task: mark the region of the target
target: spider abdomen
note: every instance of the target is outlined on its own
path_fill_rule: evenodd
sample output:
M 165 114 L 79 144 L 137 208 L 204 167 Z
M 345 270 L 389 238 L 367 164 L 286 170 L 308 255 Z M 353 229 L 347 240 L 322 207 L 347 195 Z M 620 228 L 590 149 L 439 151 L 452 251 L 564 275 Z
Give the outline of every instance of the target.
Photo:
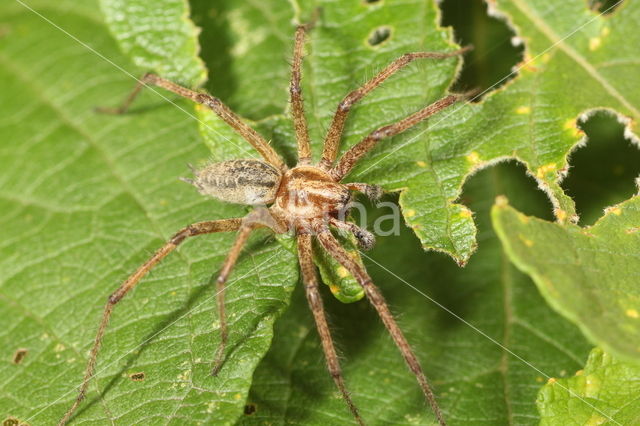
M 251 205 L 268 204 L 274 201 L 282 176 L 280 171 L 273 166 L 265 162 L 257 160 L 232 160 L 209 164 L 204 168 L 194 172 L 196 178 L 188 181 L 198 188 L 202 194 L 211 196 L 226 202 Z

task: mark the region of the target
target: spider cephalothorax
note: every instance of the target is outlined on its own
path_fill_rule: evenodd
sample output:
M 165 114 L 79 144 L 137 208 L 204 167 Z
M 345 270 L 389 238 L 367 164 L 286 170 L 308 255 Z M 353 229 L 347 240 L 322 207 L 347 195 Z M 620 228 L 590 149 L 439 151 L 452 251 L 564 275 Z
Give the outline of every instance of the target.
M 216 282 L 220 329 L 220 344 L 214 360 L 212 374 L 216 375 L 223 366 L 227 333 L 224 299 L 225 283 L 250 233 L 257 227 L 267 227 L 278 233 L 292 232 L 296 237 L 300 268 L 307 298 L 318 330 L 330 373 L 354 417 L 361 424 L 365 424 L 344 384 L 337 355 L 325 316 L 312 251 L 312 239 L 317 239 L 321 246 L 356 279 L 383 322 L 417 380 L 439 423 L 444 424 L 444 419 L 418 360 L 390 312 L 380 291 L 373 283 L 363 265 L 355 260 L 332 234 L 331 227 L 353 233 L 362 248 L 371 248 L 374 242 L 373 234 L 344 219 L 353 191 L 361 192 L 374 199 L 379 197 L 382 190 L 377 186 L 364 183 L 343 183 L 344 179 L 358 161 L 382 139 L 397 135 L 465 96 L 450 94 L 397 122 L 376 129 L 336 160 L 345 122 L 351 107 L 390 76 L 414 60 L 421 58 L 445 58 L 463 54 L 467 49 L 444 53 L 430 52 L 408 53 L 397 59 L 366 83 L 348 94 L 338 106 L 326 136 L 320 161 L 312 165 L 309 138 L 300 85 L 302 54 L 307 26 L 301 24 L 296 30 L 290 92 L 293 119 L 298 149 L 298 165 L 289 169 L 268 142 L 244 122 L 218 99 L 206 94 L 193 91 L 153 74 L 145 75 L 121 107 L 102 111 L 123 114 L 143 86 L 155 85 L 208 107 L 254 147 L 264 160 L 232 160 L 211 164 L 194 172 L 194 179 L 183 179 L 192 184 L 202 193 L 227 202 L 254 205 L 254 210 L 243 218 L 214 220 L 191 224 L 179 231 L 109 296 L 89 358 L 84 378 L 77 398 L 59 423 L 64 424 L 69 420 L 83 399 L 89 382 L 94 373 L 96 360 L 105 330 L 114 307 L 141 279 L 147 272 L 188 237 L 224 231 L 237 231 L 237 237 L 221 269 Z
M 305 222 L 315 219 L 321 219 L 328 216 L 337 217 L 340 211 L 344 211 L 350 199 L 350 192 L 348 187 L 333 180 L 329 173 L 313 166 L 299 166 L 285 172 L 275 201 L 274 210 L 283 216 L 288 223 L 294 227 L 304 226 Z

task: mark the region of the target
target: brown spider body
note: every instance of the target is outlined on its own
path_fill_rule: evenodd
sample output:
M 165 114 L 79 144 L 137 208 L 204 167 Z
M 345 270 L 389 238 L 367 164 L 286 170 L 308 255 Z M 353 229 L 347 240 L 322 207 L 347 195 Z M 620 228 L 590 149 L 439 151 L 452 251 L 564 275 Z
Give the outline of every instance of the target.
M 352 194 L 347 186 L 335 181 L 327 172 L 317 167 L 304 165 L 295 167 L 287 171 L 284 175 L 274 203 L 274 209 L 283 216 L 292 229 L 298 229 L 302 227 L 309 228 L 308 223 L 315 220 L 326 220 L 330 217 L 337 218 L 340 211 L 346 209 Z
M 194 171 L 195 179 L 182 179 L 185 181 L 191 183 L 204 195 L 211 196 L 225 202 L 250 205 L 259 205 L 270 204 L 275 200 L 282 176 L 281 172 L 273 166 L 260 160 L 232 160 L 210 164 L 200 170 Z
M 439 423 L 444 426 L 445 421 L 417 358 L 386 304 L 384 298 L 361 263 L 355 260 L 332 234 L 331 227 L 353 233 L 362 248 L 371 248 L 375 240 L 373 234 L 344 219 L 353 191 L 361 192 L 373 199 L 378 199 L 382 192 L 380 187 L 363 183 L 342 183 L 355 164 L 381 140 L 401 133 L 464 97 L 460 95 L 448 95 L 401 120 L 378 128 L 348 150 L 341 158 L 337 159 L 338 149 L 347 116 L 352 106 L 394 73 L 418 58 L 446 58 L 463 54 L 468 48 L 446 53 L 430 52 L 409 53 L 398 58 L 363 85 L 347 95 L 339 105 L 326 135 L 321 159 L 317 166 L 312 165 L 310 144 L 300 84 L 302 56 L 306 29 L 310 26 L 300 25 L 296 29 L 290 92 L 293 122 L 298 146 L 298 164 L 290 170 L 268 142 L 218 99 L 207 94 L 193 91 L 153 74 L 146 74 L 120 108 L 100 110 L 104 112 L 124 113 L 144 85 L 155 85 L 210 108 L 214 112 L 259 152 L 264 160 L 233 160 L 210 164 L 202 169 L 194 171 L 194 179 L 182 179 L 192 184 L 203 194 L 228 202 L 257 206 L 244 218 L 221 219 L 194 223 L 180 230 L 110 295 L 105 306 L 77 398 L 58 424 L 63 425 L 69 420 L 84 398 L 90 380 L 94 374 L 98 352 L 113 309 L 148 272 L 187 238 L 211 233 L 236 231 L 237 235 L 216 280 L 218 313 L 220 326 L 220 343 L 215 357 L 212 375 L 217 375 L 223 364 L 228 333 L 225 314 L 224 293 L 226 282 L 250 234 L 255 228 L 267 227 L 278 233 L 292 231 L 296 237 L 300 268 L 306 296 L 314 318 L 330 374 L 357 422 L 362 426 L 364 422 L 345 385 L 338 358 L 324 312 L 313 254 L 313 239 L 355 278 L 379 316 L 418 382 Z
M 271 228 L 294 230 L 298 233 L 312 231 L 313 225 L 323 220 L 327 222 L 330 218 L 337 219 L 342 211 L 343 215 L 351 198 L 351 191 L 348 186 L 335 181 L 329 173 L 318 167 L 308 165 L 298 166 L 288 170 L 284 174 L 268 163 L 258 160 L 232 160 L 216 163 L 212 163 L 200 170 L 194 170 L 194 179 L 181 178 L 187 182 L 193 184 L 201 194 L 213 197 L 225 202 L 249 205 L 261 205 L 274 204 L 271 208 L 272 218 L 284 225 Z

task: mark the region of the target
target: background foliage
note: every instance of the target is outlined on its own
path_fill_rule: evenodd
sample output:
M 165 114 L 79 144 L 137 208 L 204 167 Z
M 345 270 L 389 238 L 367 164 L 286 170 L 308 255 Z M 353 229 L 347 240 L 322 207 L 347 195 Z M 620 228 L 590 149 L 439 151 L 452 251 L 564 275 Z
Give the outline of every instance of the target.
M 127 116 L 109 117 L 93 113 L 93 106 L 118 104 L 139 74 L 151 68 L 188 86 L 203 82 L 208 69 L 206 88 L 253 122 L 290 162 L 294 159 L 291 125 L 285 114 L 293 22 L 305 21 L 318 4 L 324 9 L 320 23 L 311 35 L 304 75 L 306 105 L 316 152 L 338 100 L 389 61 L 409 50 L 453 50 L 453 31 L 438 28 L 440 10 L 430 1 L 217 2 L 172 0 L 153 2 L 110 0 L 79 2 L 33 0 L 0 4 L 0 161 L 5 166 L 1 176 L 0 315 L 0 414 L 36 424 L 55 422 L 73 399 L 105 298 L 126 275 L 177 229 L 192 221 L 242 215 L 247 209 L 204 199 L 175 178 L 189 173 L 185 164 L 256 155 L 210 113 L 173 97 L 147 91 Z M 409 227 L 396 236 L 380 238 L 375 250 L 362 256 L 418 353 L 450 424 L 531 424 L 543 421 L 564 422 L 576 415 L 611 417 L 623 423 L 640 415 L 626 393 L 581 392 L 579 376 L 545 385 L 536 403 L 536 395 L 547 378 L 570 376 L 580 370 L 614 369 L 621 387 L 638 379 L 632 347 L 624 362 L 596 351 L 584 368 L 593 343 L 612 349 L 607 323 L 590 318 L 604 333 L 581 333 L 590 323 L 572 314 L 566 299 L 541 291 L 555 309 L 551 309 L 530 278 L 509 262 L 530 273 L 527 237 L 518 258 L 509 247 L 520 236 L 512 223 L 493 216 L 505 248 L 494 232 L 489 212 L 496 196 L 507 195 L 510 204 L 527 215 L 562 223 L 543 225 L 566 232 L 577 207 L 584 224 L 593 224 L 606 206 L 623 201 L 637 192 L 638 151 L 623 138 L 623 128 L 611 114 L 579 115 L 604 106 L 638 120 L 633 22 L 640 13 L 632 1 L 604 18 L 596 18 L 585 2 L 491 2 L 490 14 L 505 16 L 511 25 L 487 16 L 485 4 L 446 0 L 442 22 L 455 25 L 455 37 L 476 46 L 455 88 L 489 88 L 519 61 L 543 54 L 480 103 L 457 108 L 404 135 L 383 143 L 349 178 L 382 184 L 401 205 Z M 232 333 L 228 360 L 218 380 L 207 375 L 217 341 L 215 307 L 211 282 L 233 236 L 211 235 L 188 243 L 156 269 L 116 311 L 98 363 L 99 376 L 76 419 L 79 424 L 291 423 L 342 424 L 353 422 L 326 371 L 314 325 L 297 281 L 297 269 L 290 241 L 276 242 L 263 232 L 246 249 L 227 294 Z M 366 301 L 343 305 L 326 292 L 325 299 L 341 353 L 347 384 L 369 423 L 430 424 L 433 420 L 412 377 Z M 353 112 L 343 149 L 371 130 L 442 96 L 461 65 L 454 60 L 416 63 L 371 95 Z M 616 288 L 617 282 L 639 277 L 638 232 L 629 232 L 618 252 L 628 254 L 623 267 L 606 270 L 596 299 L 625 317 L 621 336 L 635 336 L 640 301 L 632 285 Z M 558 177 L 567 170 L 567 154 L 586 131 L 588 143 L 571 158 L 572 169 L 561 187 Z M 633 219 L 598 235 L 604 245 L 613 244 L 609 235 L 633 227 Z M 582 24 L 578 33 L 548 51 L 549 46 Z M 375 31 L 389 32 L 387 40 L 371 43 Z M 514 155 L 519 161 L 479 168 Z M 27 355 L 16 364 L 13 356 L 24 347 Z M 132 381 L 130 374 L 144 372 L 144 381 Z M 551 247 L 538 256 L 556 259 Z M 514 34 L 525 46 L 510 46 Z M 81 41 L 84 46 L 55 27 L 51 22 Z M 371 205 L 372 215 L 387 213 Z M 420 246 L 448 253 L 424 252 Z

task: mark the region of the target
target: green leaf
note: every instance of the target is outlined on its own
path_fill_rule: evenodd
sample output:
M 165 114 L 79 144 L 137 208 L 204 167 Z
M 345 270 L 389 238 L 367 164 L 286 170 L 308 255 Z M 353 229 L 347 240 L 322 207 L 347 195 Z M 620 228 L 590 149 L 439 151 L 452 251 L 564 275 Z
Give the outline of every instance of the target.
M 539 394 L 537 403 L 542 417 L 541 425 L 575 424 L 586 425 L 597 425 L 609 422 L 624 425 L 638 424 L 640 420 L 640 401 L 637 397 L 640 393 L 640 367 L 636 364 L 627 363 L 616 359 L 599 348 L 595 348 L 591 353 L 584 369 L 578 371 L 574 377 L 551 381 L 543 387 Z
M 191 117 L 151 92 L 144 92 L 130 113 L 119 117 L 95 114 L 93 107 L 119 104 L 134 84 L 132 79 L 16 1 L 0 5 L 1 27 L 8 29 L 0 38 L 0 120 L 2 179 L 0 194 L 2 240 L 0 255 L 0 413 L 34 424 L 54 424 L 74 401 L 105 301 L 112 291 L 178 229 L 194 221 L 241 216 L 246 209 L 207 200 L 176 178 L 188 173 L 187 163 L 206 159 L 209 154 Z M 298 274 L 292 253 L 267 240 L 264 231 L 251 240 L 229 282 L 227 297 L 230 338 L 225 366 L 217 379 L 208 375 L 219 339 L 213 279 L 232 242 L 233 234 L 203 236 L 187 242 L 158 265 L 115 310 L 98 358 L 97 375 L 75 420 L 100 424 L 184 424 L 185 420 L 228 425 L 241 413 L 255 366 L 271 344 L 273 320 L 287 303 Z M 103 22 L 96 2 L 57 2 L 31 1 L 29 6 L 112 61 L 137 75 L 142 70 L 133 68 L 121 54 Z M 23 362 L 11 363 L 16 349 L 27 349 Z M 128 375 L 143 372 L 144 381 L 133 381 Z M 176 101 L 183 110 L 192 108 L 187 102 Z
M 318 1 L 317 5 L 322 7 L 321 22 L 312 33 L 306 86 L 313 97 L 308 100 L 308 115 L 313 125 L 312 140 L 317 141 L 314 147 L 318 153 L 326 129 L 341 99 L 393 60 L 407 52 L 418 51 L 451 51 L 458 47 L 451 41 L 451 33 L 436 26 L 439 19 L 435 3 L 418 0 L 406 2 L 387 2 L 383 3 Z M 425 133 L 428 125 L 424 123 L 396 138 L 381 141 L 377 148 L 364 158 L 346 180 L 380 184 L 388 191 L 402 191 L 399 201 L 408 224 L 413 228 L 425 247 L 445 251 L 461 262 L 465 262 L 475 247 L 475 227 L 463 217 L 469 215 L 467 208 L 449 207 L 443 195 L 442 180 L 432 169 L 434 146 L 430 131 Z M 424 60 L 411 65 L 384 83 L 354 107 L 347 122 L 341 148 L 341 153 L 379 127 L 399 120 L 440 98 L 454 79 L 460 60 L 455 57 L 444 60 Z M 369 41 L 374 33 L 383 28 L 390 32 L 389 38 L 380 44 L 372 46 Z M 445 113 L 441 114 L 431 122 L 439 123 Z
M 244 215 L 247 209 L 204 199 L 175 178 L 189 174 L 185 163 L 257 156 L 248 145 L 212 115 L 198 109 L 199 125 L 185 113 L 192 112 L 189 102 L 177 101 L 183 112 L 146 90 L 128 115 L 115 118 L 93 114 L 93 106 L 118 104 L 134 82 L 14 1 L 0 5 L 0 160 L 4 167 L 0 188 L 0 412 L 35 424 L 55 422 L 72 402 L 107 294 L 176 230 L 192 221 Z M 548 308 L 529 278 L 512 267 L 491 229 L 487 211 L 496 194 L 504 192 L 538 215 L 544 215 L 546 202 L 512 165 L 483 171 L 468 182 L 461 204 L 454 204 L 468 175 L 495 160 L 516 155 L 547 183 L 568 219 L 572 214 L 571 202 L 559 191 L 550 162 L 560 165 L 577 139 L 572 120 L 586 108 L 616 104 L 603 95 L 559 49 L 484 103 L 447 111 L 407 134 L 382 143 L 348 179 L 382 184 L 389 191 L 403 191 L 399 199 L 409 223 L 425 246 L 446 252 L 464 264 L 475 247 L 475 225 L 467 205 L 478 213 L 480 250 L 463 271 L 439 253 L 424 254 L 411 232 L 381 240 L 371 258 L 437 300 L 502 345 L 504 349 L 440 309 L 364 257 L 423 362 L 450 424 L 536 423 L 535 393 L 547 375 L 559 377 L 581 368 L 590 347 L 576 327 Z M 353 421 L 326 371 L 320 346 L 300 285 L 291 308 L 278 324 L 272 348 L 253 378 L 254 368 L 271 343 L 273 321 L 286 306 L 298 276 L 291 240 L 273 244 L 263 232 L 247 247 L 227 294 L 231 341 L 220 381 L 207 375 L 218 340 L 212 280 L 234 236 L 212 235 L 188 242 L 158 267 L 116 310 L 98 363 L 99 374 L 77 420 L 99 424 L 171 423 L 229 424 L 238 420 L 249 388 L 256 411 L 247 421 L 343 424 Z M 295 160 L 295 143 L 285 109 L 293 24 L 308 19 L 316 5 L 322 5 L 322 16 L 308 43 L 304 74 L 304 91 L 316 157 L 324 131 L 340 99 L 397 56 L 412 50 L 454 50 L 449 31 L 437 29 L 437 10 L 431 1 L 379 2 L 246 2 L 193 0 L 190 5 L 201 28 L 201 54 L 211 72 L 207 88 L 252 122 L 292 165 Z M 185 2 L 154 2 L 171 37 L 130 38 L 147 12 L 105 26 L 96 0 L 83 2 L 31 0 L 28 4 L 135 76 L 152 69 L 183 83 L 198 84 L 204 68 L 196 56 L 195 29 L 185 18 Z M 348 306 L 326 297 L 348 385 L 367 419 L 409 424 L 434 421 L 413 378 L 365 300 Z M 353 110 L 342 151 L 375 128 L 398 119 L 441 97 L 456 74 L 457 59 L 414 63 L 375 91 Z M 608 37 L 631 40 L 637 6 L 625 3 L 629 19 L 618 14 L 597 24 L 610 23 Z M 625 63 L 633 43 L 606 53 L 614 59 L 610 81 L 618 82 L 635 70 Z M 535 15 L 513 13 L 524 35 L 535 32 Z M 390 39 L 374 47 L 367 42 L 378 27 L 390 27 Z M 560 12 L 567 23 L 576 22 L 564 5 L 539 3 Z M 10 363 L 19 348 L 29 349 L 21 364 Z M 129 374 L 145 372 L 143 382 L 132 381 Z M 530 116 L 521 107 L 535 99 Z M 620 91 L 633 97 L 632 86 Z M 558 96 L 573 87 L 571 96 Z M 511 351 L 531 364 L 525 365 Z
M 210 70 L 209 80 L 205 89 L 223 99 L 235 111 L 251 119 L 262 119 L 269 115 L 282 113 L 287 103 L 287 91 L 290 69 L 287 59 L 290 55 L 293 32 L 292 22 L 295 2 L 269 1 L 205 0 L 191 0 L 192 18 L 201 29 L 200 41 L 202 46 L 201 55 Z
M 198 57 L 199 49 L 196 28 L 189 18 L 190 12 L 187 0 L 164 0 L 151 2 L 143 0 L 99 0 L 106 24 L 126 55 L 140 68 L 146 71 L 153 71 L 171 80 L 193 87 L 201 85 L 206 80 L 206 70 L 202 60 Z
M 640 5 L 636 2 L 624 2 L 614 14 L 605 18 L 596 16 L 582 0 L 561 1 L 496 1 L 492 6 L 495 12 L 505 14 L 525 43 L 527 63 L 518 71 L 519 76 L 500 90 L 488 95 L 483 103 L 454 107 L 429 120 L 428 132 L 423 128 L 384 143 L 362 162 L 348 179 L 379 183 L 389 190 L 403 190 L 400 201 L 407 222 L 416 232 L 425 247 L 445 251 L 464 264 L 475 247 L 475 228 L 472 215 L 458 200 L 465 180 L 475 171 L 507 158 L 514 158 L 524 164 L 553 201 L 557 219 L 563 222 L 575 220 L 575 209 L 572 200 L 564 194 L 558 183 L 568 170 L 567 156 L 582 136 L 576 128 L 576 118 L 598 107 L 618 111 L 631 130 L 640 116 L 640 93 L 635 86 L 635 77 L 640 71 L 636 60 L 638 40 L 637 23 L 640 18 Z M 387 124 L 405 107 L 410 110 L 439 96 L 445 85 L 418 83 L 406 72 L 367 99 L 367 107 L 361 107 L 352 121 L 346 145 L 350 145 L 373 126 L 366 121 Z M 440 33 L 422 30 L 414 34 L 425 34 L 422 47 L 410 36 L 398 34 L 396 41 L 406 50 L 420 49 L 443 50 L 442 43 L 432 39 Z M 361 36 L 343 42 L 351 48 L 348 60 L 340 56 L 335 60 L 345 62 L 341 75 L 358 68 L 353 62 L 370 63 L 386 62 L 373 55 L 358 55 L 352 50 L 362 42 Z M 389 99 L 400 89 L 394 83 L 408 88 L 407 95 L 412 101 L 418 92 L 427 96 L 414 104 L 404 101 L 399 106 Z M 366 15 L 378 14 L 389 24 L 392 6 L 385 3 Z M 441 74 L 429 68 L 428 76 L 433 83 L 440 75 L 451 75 L 450 67 Z M 316 62 L 317 67 L 329 62 L 324 51 Z M 322 99 L 322 118 L 330 115 L 330 108 L 324 108 L 326 95 Z M 324 49 L 336 51 L 336 45 L 323 40 Z M 395 26 L 411 31 L 411 26 L 403 22 Z M 411 11 L 414 18 L 422 16 L 415 6 Z M 353 87 L 343 88 L 335 92 L 343 92 Z
M 317 243 L 314 247 L 314 260 L 318 268 L 321 279 L 329 288 L 332 294 L 339 300 L 344 303 L 352 303 L 362 299 L 364 296 L 364 290 L 350 273 L 334 259 Z M 360 265 L 364 265 L 354 236 L 343 236 L 339 239 L 349 255 L 353 257 Z
M 640 290 L 637 285 L 640 274 L 640 256 L 638 252 L 640 245 L 640 197 L 635 197 L 611 208 L 594 226 L 585 228 L 569 224 L 564 226 L 525 216 L 507 205 L 504 199 L 496 205 L 493 211 L 494 226 L 511 260 L 523 271 L 531 276 L 546 299 L 556 310 L 577 324 L 592 341 L 620 358 L 640 360 Z

